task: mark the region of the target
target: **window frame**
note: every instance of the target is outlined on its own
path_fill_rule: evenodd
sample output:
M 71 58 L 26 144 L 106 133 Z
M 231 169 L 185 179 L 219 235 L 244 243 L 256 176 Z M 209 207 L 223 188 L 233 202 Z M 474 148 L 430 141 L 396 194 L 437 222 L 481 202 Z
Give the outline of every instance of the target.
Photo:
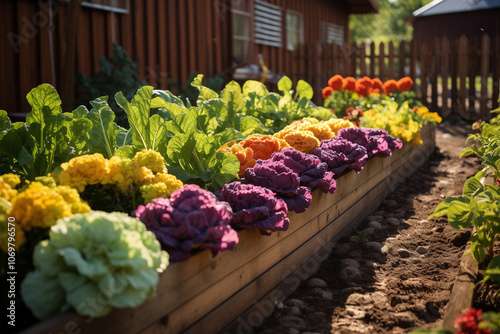
M 296 51 L 297 47 L 304 44 L 304 17 L 303 13 L 290 9 L 286 9 L 285 16 L 285 44 L 286 50 L 291 51 Z M 293 15 L 298 18 L 299 28 L 290 28 L 288 24 L 288 15 Z M 293 32 L 297 37 L 297 45 L 290 47 L 289 44 L 289 32 Z
M 231 7 L 231 13 L 232 17 L 231 19 L 233 23 L 231 26 L 231 34 L 233 43 L 232 52 L 232 56 L 235 61 L 239 63 L 247 63 L 249 60 L 249 54 L 252 49 L 253 41 L 253 17 L 252 13 L 253 7 L 253 0 L 242 0 L 246 2 L 246 11 L 235 7 Z M 236 15 L 247 18 L 248 20 L 248 34 L 247 36 L 235 34 L 234 24 Z M 234 41 L 239 41 L 243 42 L 243 59 L 237 59 L 235 55 L 235 45 Z
M 90 0 L 91 1 L 82 1 L 81 5 L 84 7 L 108 11 L 110 12 L 124 14 L 128 14 L 130 11 L 130 0 L 99 0 L 103 2 L 109 3 L 110 4 L 94 3 Z M 124 2 L 125 6 L 118 6 L 118 1 L 123 2 Z

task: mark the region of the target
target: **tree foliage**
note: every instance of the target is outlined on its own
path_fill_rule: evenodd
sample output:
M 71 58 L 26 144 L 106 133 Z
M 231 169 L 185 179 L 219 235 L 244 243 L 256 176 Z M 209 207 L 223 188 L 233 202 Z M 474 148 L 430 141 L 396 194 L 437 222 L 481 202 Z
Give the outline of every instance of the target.
M 351 40 L 352 43 L 371 43 L 372 41 L 376 43 L 392 41 L 397 44 L 402 41 L 409 41 L 412 39 L 413 27 L 404 21 L 411 16 L 413 12 L 431 1 L 432 0 L 376 0 L 379 10 L 379 14 L 363 14 L 351 15 L 349 24 Z

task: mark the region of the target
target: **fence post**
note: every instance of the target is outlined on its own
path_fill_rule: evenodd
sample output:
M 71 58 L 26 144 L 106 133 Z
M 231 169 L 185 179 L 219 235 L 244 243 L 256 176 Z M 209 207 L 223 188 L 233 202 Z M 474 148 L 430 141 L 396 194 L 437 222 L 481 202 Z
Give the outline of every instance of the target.
M 450 49 L 448 37 L 444 36 L 442 40 L 442 55 L 441 53 L 442 59 L 441 65 L 442 75 L 442 114 L 444 117 L 447 116 L 448 110 L 448 96 L 449 98 L 448 89 L 448 85 L 449 63 L 449 58 Z
M 397 79 L 395 78 L 394 65 L 394 46 L 392 41 L 390 41 L 388 47 L 389 51 L 388 49 L 388 77 L 393 79 Z
M 406 42 L 402 41 L 399 45 L 399 53 L 398 57 L 399 61 L 398 72 L 398 77 L 401 78 L 406 76 L 405 70 L 405 66 Z
M 379 57 L 378 55 L 379 61 L 379 76 L 382 81 L 384 81 L 386 80 L 385 73 L 385 56 L 384 51 L 385 53 L 385 47 L 383 42 L 382 41 L 379 45 Z
M 458 41 L 458 53 L 457 68 L 458 76 L 460 84 L 459 91 L 459 95 L 457 100 L 458 106 L 458 110 L 461 115 L 465 116 L 466 109 L 465 105 L 466 95 L 466 76 L 468 68 L 468 40 L 466 36 L 462 35 Z
M 366 46 L 363 42 L 359 47 L 360 53 L 359 51 L 360 65 L 360 77 L 366 76 L 367 75 L 366 66 Z
M 375 71 L 375 43 L 373 42 L 371 42 L 370 47 L 370 77 L 373 78 L 376 76 Z
M 424 42 L 420 45 L 419 55 L 420 63 L 420 70 L 421 88 L 421 92 L 422 100 L 425 105 L 428 105 L 427 96 L 427 44 L 428 43 Z
M 487 110 L 488 94 L 487 85 L 488 81 L 488 77 L 490 66 L 490 38 L 487 34 L 483 34 L 481 41 L 481 54 L 480 69 L 481 83 L 480 110 L 479 115 L 481 119 L 486 120 L 490 119 L 490 114 L 488 108 Z
M 431 93 L 431 105 L 432 111 L 436 111 L 438 107 L 438 92 L 437 88 L 438 76 L 438 68 L 440 53 L 439 41 L 437 37 L 435 37 L 432 45 L 430 54 L 431 58 L 431 69 L 430 73 Z
M 314 51 L 313 59 L 311 59 L 311 63 L 315 64 L 314 76 L 314 81 L 312 81 L 313 89 L 317 93 L 315 97 L 315 101 L 317 105 L 321 105 L 321 96 L 319 92 L 323 91 L 322 90 L 322 47 L 320 42 L 317 42 L 315 46 Z

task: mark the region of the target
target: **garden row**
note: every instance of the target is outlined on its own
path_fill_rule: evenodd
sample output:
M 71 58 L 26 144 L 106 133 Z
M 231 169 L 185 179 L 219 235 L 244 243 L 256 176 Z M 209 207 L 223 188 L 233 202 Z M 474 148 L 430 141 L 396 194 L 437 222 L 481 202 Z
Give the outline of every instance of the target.
M 250 299 L 269 291 L 282 280 L 284 266 L 301 264 L 317 251 L 318 235 L 324 246 L 352 221 L 361 218 L 395 180 L 395 171 L 409 167 L 431 150 L 413 149 L 409 144 L 388 160 L 394 150 L 402 148 L 402 141 L 422 144 L 422 124 L 439 122 L 439 117 L 409 98 L 400 103 L 409 88 L 408 81 L 394 82 L 399 91 L 386 88 L 376 91 L 374 81 L 368 78 L 359 81 L 341 78 L 342 83 L 330 82 L 332 95 L 341 94 L 364 105 L 365 115 L 350 113 L 349 105 L 339 106 L 340 100 L 326 99 L 325 106 L 336 101 L 336 110 L 311 105 L 312 89 L 306 82 L 299 80 L 294 93 L 291 81 L 284 76 L 277 85 L 282 94 L 270 93 L 260 82 L 248 81 L 242 87 L 231 81 L 220 94 L 203 86 L 201 75 L 192 83 L 200 92 L 195 106 L 168 92 L 143 86 L 129 103 L 120 92 L 114 97 L 127 116 L 129 128 L 122 128 L 114 122 L 115 115 L 104 97 L 90 102 L 92 109 L 81 106 L 71 113 L 62 113 L 60 97 L 52 86 L 44 84 L 34 89 L 26 96 L 32 108 L 25 122 L 11 123 L 5 111 L 0 111 L 0 173 L 0 216 L 2 220 L 1 246 L 6 255 L 17 259 L 12 268 L 1 268 L 2 277 L 16 269 L 22 292 L 12 302 L 26 306 L 41 320 L 73 308 L 81 315 L 77 326 L 101 324 L 96 318 L 109 314 L 115 308 L 125 308 L 115 322 L 109 315 L 104 322 L 135 333 L 156 322 L 174 332 L 185 329 L 197 321 L 205 328 L 210 321 L 203 321 L 212 310 L 249 306 L 240 299 L 243 292 Z M 360 122 L 382 125 L 377 129 L 355 127 Z M 227 249 L 234 250 L 210 259 L 208 251 L 214 256 Z M 220 324 L 228 324 L 230 311 Z M 298 214 L 307 210 L 312 214 Z

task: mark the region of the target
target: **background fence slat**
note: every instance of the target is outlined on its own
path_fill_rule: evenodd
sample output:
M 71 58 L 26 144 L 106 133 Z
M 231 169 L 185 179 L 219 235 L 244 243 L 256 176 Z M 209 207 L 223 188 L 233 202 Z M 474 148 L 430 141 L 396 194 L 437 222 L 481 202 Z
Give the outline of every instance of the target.
M 490 46 L 491 42 L 489 36 L 485 34 L 482 36 L 481 43 L 481 63 L 480 67 L 481 83 L 480 107 L 479 116 L 484 119 L 488 118 L 487 101 L 487 96 L 488 92 L 487 88 L 488 82 L 488 76 L 490 68 Z
M 441 68 L 442 86 L 442 113 L 444 116 L 448 114 L 448 100 L 449 94 L 448 90 L 449 66 L 449 55 L 450 51 L 448 38 L 445 35 L 442 40 Z

